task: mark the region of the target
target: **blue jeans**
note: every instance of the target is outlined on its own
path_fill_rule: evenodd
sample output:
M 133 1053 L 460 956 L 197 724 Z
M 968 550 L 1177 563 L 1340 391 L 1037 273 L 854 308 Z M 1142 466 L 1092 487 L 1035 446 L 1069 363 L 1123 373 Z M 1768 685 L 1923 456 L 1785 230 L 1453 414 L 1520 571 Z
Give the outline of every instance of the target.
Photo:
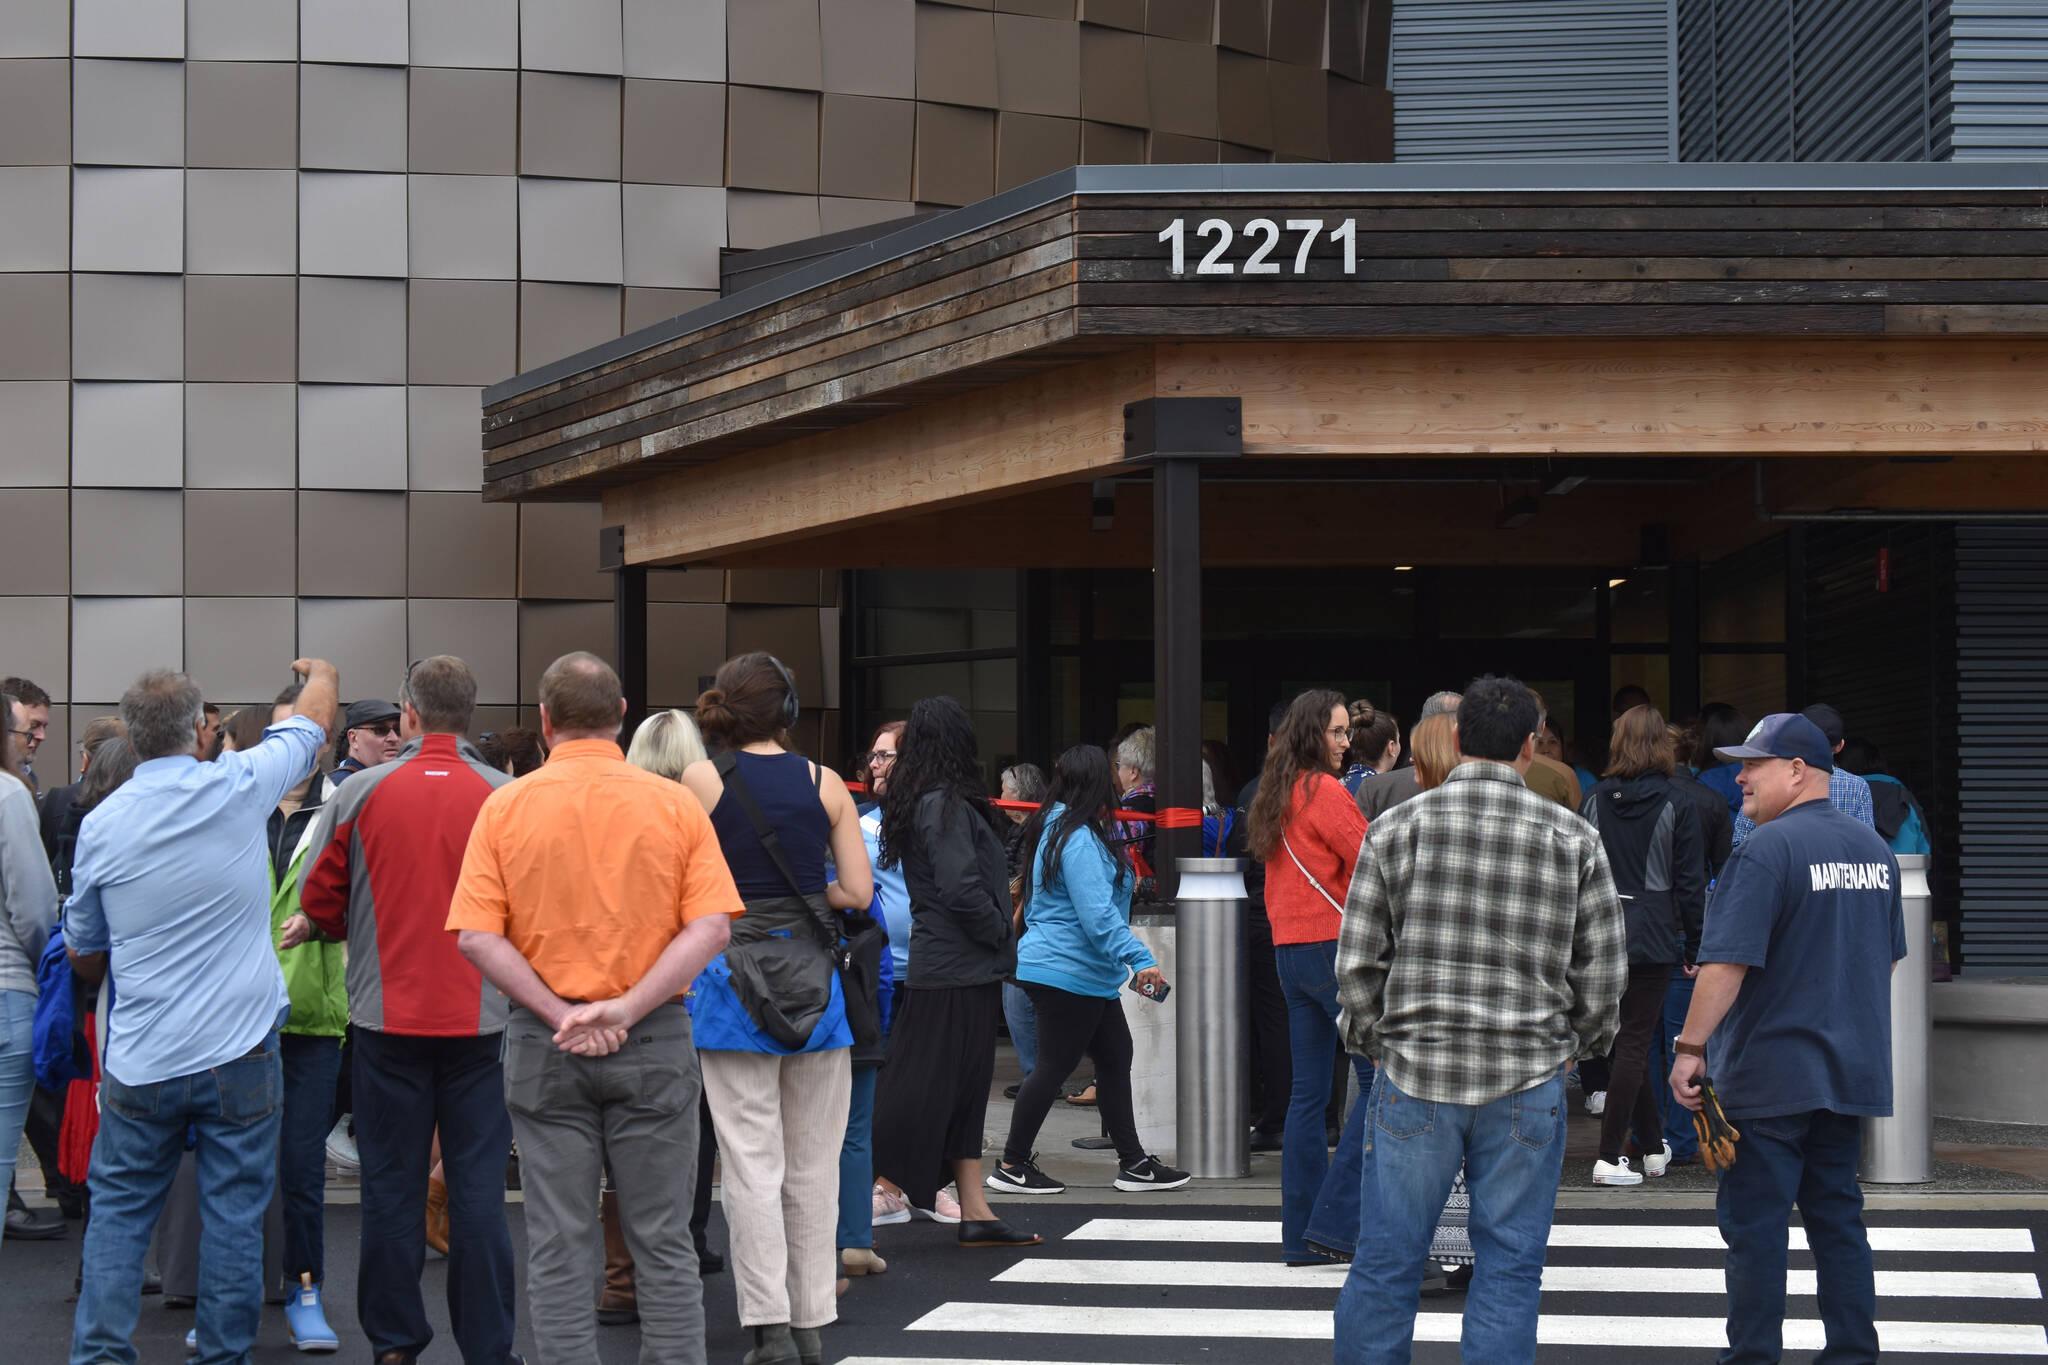
M 33 1067 L 33 1021 L 35 996 L 23 990 L 0 991 L 0 1187 L 11 1188 L 24 1125 L 35 1090 Z
M 276 1031 L 249 1053 L 212 1069 L 133 1088 L 108 1075 L 100 1086 L 101 1126 L 91 1156 L 92 1215 L 87 1227 L 71 1357 L 72 1365 L 132 1364 L 138 1356 L 132 1342 L 139 1314 L 145 1254 L 191 1128 L 197 1132 L 196 1154 L 203 1225 L 196 1325 L 200 1365 L 235 1365 L 246 1360 L 257 1332 L 262 1301 L 262 1221 L 275 1186 L 282 1083 Z
M 875 1095 L 879 1066 L 869 1063 L 852 1065 L 847 1127 L 840 1156 L 839 1177 L 839 1209 L 836 1244 L 839 1249 L 874 1247 L 872 1216 L 872 1190 L 874 1182 L 872 1140 Z
M 310 1273 L 315 1286 L 324 1283 L 324 1215 L 325 1139 L 334 1122 L 334 1098 L 341 1065 L 341 1038 L 284 1033 L 279 1038 L 284 1086 L 279 1147 L 279 1195 L 284 1219 L 283 1274 L 288 1285 L 296 1288 L 303 1273 Z
M 1375 1088 L 1362 1184 L 1362 1235 L 1337 1307 L 1335 1360 L 1340 1365 L 1408 1365 L 1419 1291 L 1435 1229 L 1461 1164 L 1466 1171 L 1475 1272 L 1463 1315 L 1461 1358 L 1468 1365 L 1531 1365 L 1535 1358 L 1540 1285 L 1566 1141 L 1565 1089 L 1562 1070 L 1530 1089 L 1475 1106 L 1412 1099 L 1382 1077 Z
M 1813 1357 L 1814 1365 L 1870 1365 L 1878 1359 L 1873 1261 L 1862 1217 L 1863 1198 L 1856 1177 L 1861 1147 L 1860 1118 L 1821 1110 L 1792 1115 L 1734 1120 L 1742 1135 L 1734 1165 L 1720 1174 L 1717 1202 L 1718 1223 L 1728 1248 L 1725 1270 L 1728 1299 L 1728 1348 L 1718 1356 L 1719 1365 L 1775 1365 L 1781 1355 L 1788 1252 L 1787 1227 L 1792 1206 L 1798 1205 L 1815 1263 L 1819 1317 L 1824 1325 L 1826 1347 Z
M 1363 1126 L 1375 1070 L 1366 1058 L 1352 1059 L 1361 1095 L 1344 1123 L 1333 1163 L 1325 1145 L 1324 1113 L 1330 1101 L 1334 1060 L 1339 1041 L 1337 1029 L 1336 941 L 1275 946 L 1277 969 L 1287 1009 L 1292 1072 L 1290 1101 L 1282 1145 L 1282 1260 L 1311 1260 L 1308 1240 L 1347 1254 L 1356 1243 L 1359 1226 L 1358 1188 L 1363 1148 Z
M 1682 1032 L 1694 993 L 1695 979 L 1685 975 L 1682 967 L 1675 969 L 1666 990 L 1656 1074 L 1647 1079 L 1657 1095 L 1663 1120 L 1664 1140 L 1671 1146 L 1674 1161 L 1685 1161 L 1698 1157 L 1698 1141 L 1689 1110 L 1678 1104 L 1671 1095 L 1668 1079 L 1675 1057 L 1672 1045 Z
M 1005 1021 L 1018 1057 L 1023 1078 L 1028 1078 L 1035 1067 L 1037 1052 L 1037 1030 L 1035 1010 L 1030 998 L 1022 986 L 1013 981 L 1004 981 L 1002 988 L 1002 1004 Z

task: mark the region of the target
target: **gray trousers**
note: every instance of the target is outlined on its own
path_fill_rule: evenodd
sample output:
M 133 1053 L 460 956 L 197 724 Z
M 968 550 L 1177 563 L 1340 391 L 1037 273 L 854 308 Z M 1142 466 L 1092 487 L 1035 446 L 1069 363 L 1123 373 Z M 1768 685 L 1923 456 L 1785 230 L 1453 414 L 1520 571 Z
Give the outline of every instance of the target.
M 200 1250 L 202 1225 L 195 1154 L 184 1153 L 156 1227 L 156 1253 L 164 1294 L 197 1299 L 200 1276 Z M 264 1301 L 271 1304 L 283 1303 L 283 1218 L 281 1198 L 275 1190 L 265 1213 L 263 1225 L 263 1267 Z
M 507 1033 L 505 1094 L 520 1155 L 529 1260 L 527 1300 L 540 1365 L 584 1365 L 598 1358 L 595 1287 L 605 1265 L 598 1195 L 603 1166 L 608 1158 L 619 1200 L 623 1232 L 636 1266 L 643 1365 L 702 1365 L 706 1358 L 704 1313 L 696 1252 L 690 1229 L 702 1083 L 688 1016 L 680 1002 L 663 1005 L 634 1027 L 626 1044 L 609 1058 L 583 1058 L 558 1050 L 545 1023 L 515 1005 Z

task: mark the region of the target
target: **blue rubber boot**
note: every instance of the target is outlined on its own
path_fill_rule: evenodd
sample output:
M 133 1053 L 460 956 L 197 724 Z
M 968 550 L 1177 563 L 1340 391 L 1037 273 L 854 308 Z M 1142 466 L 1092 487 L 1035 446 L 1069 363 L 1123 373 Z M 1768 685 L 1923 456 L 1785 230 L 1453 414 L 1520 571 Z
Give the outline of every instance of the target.
M 338 1338 L 328 1324 L 324 1314 L 321 1288 L 313 1284 L 309 1273 L 303 1273 L 299 1287 L 292 1291 L 284 1307 L 290 1335 L 294 1345 L 301 1352 L 332 1352 L 338 1349 Z

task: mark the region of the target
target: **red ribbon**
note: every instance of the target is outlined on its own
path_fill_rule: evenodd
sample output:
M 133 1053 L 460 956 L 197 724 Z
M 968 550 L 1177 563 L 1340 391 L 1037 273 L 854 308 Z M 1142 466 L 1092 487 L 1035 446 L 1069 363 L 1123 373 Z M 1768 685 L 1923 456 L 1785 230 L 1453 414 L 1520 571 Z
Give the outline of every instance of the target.
M 1198 808 L 1168 807 L 1155 813 L 1132 810 L 1119 810 L 1111 812 L 1110 818 L 1121 823 L 1156 823 L 1159 828 L 1168 829 L 1200 828 L 1206 813 Z M 992 808 L 1005 811 L 1036 811 L 1042 803 L 993 799 L 988 803 Z M 863 783 L 850 781 L 845 784 L 849 792 L 867 793 L 868 787 Z

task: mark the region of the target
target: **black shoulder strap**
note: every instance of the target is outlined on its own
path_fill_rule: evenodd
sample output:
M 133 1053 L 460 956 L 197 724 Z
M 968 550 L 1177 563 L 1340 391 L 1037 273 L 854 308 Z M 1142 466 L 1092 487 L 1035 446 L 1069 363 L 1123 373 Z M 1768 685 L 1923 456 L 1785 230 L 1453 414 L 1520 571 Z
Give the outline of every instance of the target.
M 737 767 L 737 751 L 727 750 L 716 757 L 714 765 L 727 792 L 734 796 L 751 823 L 761 845 L 787 882 L 793 895 L 802 898 L 804 893 L 782 847 L 778 832 L 772 827 Z

